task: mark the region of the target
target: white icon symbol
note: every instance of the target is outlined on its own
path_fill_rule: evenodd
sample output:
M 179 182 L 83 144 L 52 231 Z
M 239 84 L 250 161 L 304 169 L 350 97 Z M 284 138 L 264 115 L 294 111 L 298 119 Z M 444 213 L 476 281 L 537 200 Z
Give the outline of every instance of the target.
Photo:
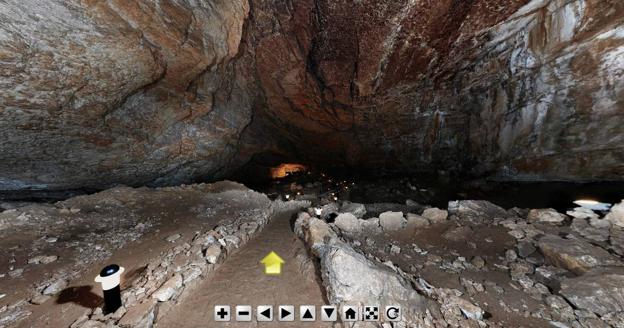
M 321 320 L 327 322 L 332 322 L 337 321 L 337 308 L 334 306 L 322 306 L 321 311 Z
M 315 321 L 316 316 L 315 311 L 315 306 L 307 305 L 302 305 L 304 306 L 300 306 L 300 321 Z
M 214 320 L 218 322 L 227 322 L 231 320 L 230 306 L 224 305 L 216 305 L 214 309 Z
M 281 321 L 294 321 L 295 319 L 295 311 L 294 306 L 282 305 L 280 307 L 279 305 L 277 316 L 278 314 L 278 320 Z
M 360 316 L 359 313 L 359 307 L 353 306 L 342 306 L 342 321 L 347 322 L 354 322 L 359 321 Z
M 364 319 L 364 321 L 379 321 L 379 306 L 365 306 L 363 315 Z
M 236 314 L 235 312 L 236 317 L 236 321 L 248 322 L 252 320 L 252 307 L 248 305 L 238 305 L 240 306 L 236 306 Z
M 401 307 L 397 305 L 393 306 L 386 306 L 385 311 L 385 316 L 388 321 L 394 321 L 392 322 L 400 321 L 401 319 Z
M 273 321 L 273 307 L 269 305 L 265 305 L 261 306 L 257 306 L 257 313 L 256 317 L 258 322 L 264 322 Z

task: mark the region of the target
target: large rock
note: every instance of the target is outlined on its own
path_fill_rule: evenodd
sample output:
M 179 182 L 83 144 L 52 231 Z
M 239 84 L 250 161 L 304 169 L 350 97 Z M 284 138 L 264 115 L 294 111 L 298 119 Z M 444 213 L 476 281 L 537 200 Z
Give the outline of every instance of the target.
M 385 231 L 395 231 L 403 229 L 406 225 L 407 221 L 404 217 L 402 212 L 385 212 L 379 215 L 379 219 L 381 227 Z
M 360 220 L 357 217 L 350 213 L 344 213 L 337 216 L 335 220 L 335 225 L 343 232 L 347 234 L 352 234 L 359 233 L 361 230 Z
M 567 216 L 558 212 L 555 209 L 549 208 L 545 209 L 533 209 L 529 211 L 527 218 L 528 222 L 552 223 L 560 223 L 567 219 Z
M 441 223 L 447 220 L 448 215 L 448 211 L 439 209 L 437 208 L 428 208 L 423 211 L 422 216 L 423 217 L 429 220 L 432 224 Z
M 461 220 L 467 220 L 475 222 L 484 222 L 496 218 L 504 218 L 508 216 L 507 211 L 500 207 L 487 201 L 479 200 L 461 200 L 457 201 L 450 201 L 448 207 L 449 213 L 457 216 Z
M 541 252 L 553 265 L 561 267 L 578 274 L 582 274 L 589 271 L 594 268 L 604 266 L 624 266 L 624 263 L 618 258 L 601 248 L 584 241 L 575 239 L 564 239 L 560 237 L 552 235 L 548 235 L 538 240 L 538 247 Z
M 567 278 L 562 281 L 560 293 L 577 308 L 588 310 L 602 316 L 609 313 L 615 313 L 624 311 L 624 270 L 620 269 L 612 270 L 597 270 L 589 272 L 581 277 L 571 278 Z
M 339 239 L 326 222 L 309 216 L 305 213 L 300 213 L 295 223 L 295 233 L 304 240 L 315 256 L 320 259 L 320 270 L 322 274 L 322 280 L 327 292 L 327 296 L 331 304 L 397 304 L 410 311 L 404 311 L 404 320 L 415 322 L 426 310 L 426 299 L 413 289 L 410 283 L 388 267 L 376 264 Z
M 343 213 L 350 213 L 352 214 L 359 219 L 362 219 L 366 213 L 366 208 L 364 204 L 348 202 L 344 202 L 340 208 L 340 212 Z
M 622 201 L 622 202 L 615 205 L 611 208 L 609 213 L 605 216 L 605 219 L 609 220 L 614 225 L 619 227 L 624 228 L 624 201 Z
M 321 258 L 321 268 L 323 283 L 326 289 L 328 299 L 331 304 L 396 304 L 410 310 L 404 312 L 404 320 L 415 320 L 413 316 L 424 313 L 426 309 L 426 300 L 413 289 L 410 283 L 388 268 L 374 264 L 364 256 L 356 252 L 346 244 L 338 241 L 326 245 L 326 250 Z

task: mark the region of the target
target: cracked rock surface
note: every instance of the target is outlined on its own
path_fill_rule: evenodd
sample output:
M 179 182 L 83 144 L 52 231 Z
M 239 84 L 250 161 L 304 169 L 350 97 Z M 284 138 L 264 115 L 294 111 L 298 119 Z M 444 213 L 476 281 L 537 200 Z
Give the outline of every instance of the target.
M 0 153 L 0 186 L 1 190 L 106 188 L 118 183 L 136 186 L 173 184 L 224 177 L 246 163 L 255 154 L 276 154 L 325 167 L 355 167 L 365 171 L 433 172 L 439 169 L 517 179 L 621 179 L 623 155 L 622 118 L 623 22 L 624 4 L 618 0 L 491 0 L 426 2 L 411 0 L 317 0 L 113 1 L 9 0 L 0 3 Z

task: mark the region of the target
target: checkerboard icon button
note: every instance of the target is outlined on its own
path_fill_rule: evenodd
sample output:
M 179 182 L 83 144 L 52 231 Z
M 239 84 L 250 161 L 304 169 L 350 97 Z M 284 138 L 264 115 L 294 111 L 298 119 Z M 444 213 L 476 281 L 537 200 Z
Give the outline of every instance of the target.
M 278 320 L 281 321 L 286 321 L 286 322 L 295 320 L 295 311 L 294 306 L 288 305 L 280 305 L 278 308 L 278 314 L 277 312 Z
M 315 321 L 316 319 L 316 310 L 315 306 L 309 305 L 303 305 L 301 306 L 300 307 L 300 321 L 305 322 Z
M 218 322 L 229 322 L 231 319 L 231 310 L 230 306 L 226 305 L 216 305 L 214 308 L 214 320 Z
M 360 308 L 356 306 L 352 306 L 346 305 L 342 307 L 342 312 L 341 310 L 342 317 L 342 321 L 345 322 L 355 322 L 360 320 L 359 309 Z
M 402 319 L 401 307 L 398 305 L 394 305 L 392 306 L 386 306 L 385 311 L 385 317 L 387 321 L 395 322 L 403 320 Z
M 267 305 L 260 305 L 259 307 L 258 305 L 256 312 L 257 312 L 256 317 L 257 321 L 260 322 L 268 322 L 273 321 L 273 306 Z
M 235 314 L 236 316 L 236 321 L 245 322 L 250 322 L 252 319 L 252 307 L 248 305 L 237 305 Z
M 337 321 L 338 317 L 338 312 L 336 306 L 322 306 L 321 311 L 321 321 L 328 322 L 333 322 Z
M 379 306 L 365 306 L 364 309 L 363 316 L 363 320 L 366 321 L 379 321 L 380 319 Z

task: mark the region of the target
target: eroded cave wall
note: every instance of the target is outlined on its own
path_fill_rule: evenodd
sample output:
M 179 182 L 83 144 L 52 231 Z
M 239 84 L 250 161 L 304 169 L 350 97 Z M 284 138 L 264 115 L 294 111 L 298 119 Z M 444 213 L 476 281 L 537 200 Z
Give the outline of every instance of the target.
M 403 172 L 433 171 L 443 169 L 511 179 L 620 179 L 624 170 L 623 124 L 623 52 L 624 4 L 620 1 L 495 1 L 341 1 L 309 0 L 289 2 L 278 7 L 270 0 L 254 6 L 264 20 L 272 20 L 273 31 L 258 36 L 257 63 L 269 108 L 282 130 L 300 146 L 300 156 L 329 165 L 343 165 L 371 171 L 396 170 Z
M 258 153 L 272 153 L 326 167 L 348 167 L 374 171 L 426 172 L 446 170 L 517 179 L 620 179 L 624 170 L 623 129 L 624 3 L 616 0 L 512 0 L 432 1 L 410 0 L 160 0 L 60 1 L 8 0 L 0 3 L 0 189 L 64 189 L 84 187 L 102 188 L 114 184 L 170 184 L 226 177 Z
M 256 99 L 253 63 L 241 44 L 244 25 L 249 13 L 249 3 L 245 0 L 196 1 L 192 0 L 81 1 L 75 0 L 7 0 L 0 3 L 0 189 L 21 189 L 25 188 L 62 189 L 85 187 L 99 188 L 118 183 L 135 185 L 186 182 L 196 177 L 225 175 L 229 164 L 236 155 L 241 134 L 251 121 L 253 103 Z

